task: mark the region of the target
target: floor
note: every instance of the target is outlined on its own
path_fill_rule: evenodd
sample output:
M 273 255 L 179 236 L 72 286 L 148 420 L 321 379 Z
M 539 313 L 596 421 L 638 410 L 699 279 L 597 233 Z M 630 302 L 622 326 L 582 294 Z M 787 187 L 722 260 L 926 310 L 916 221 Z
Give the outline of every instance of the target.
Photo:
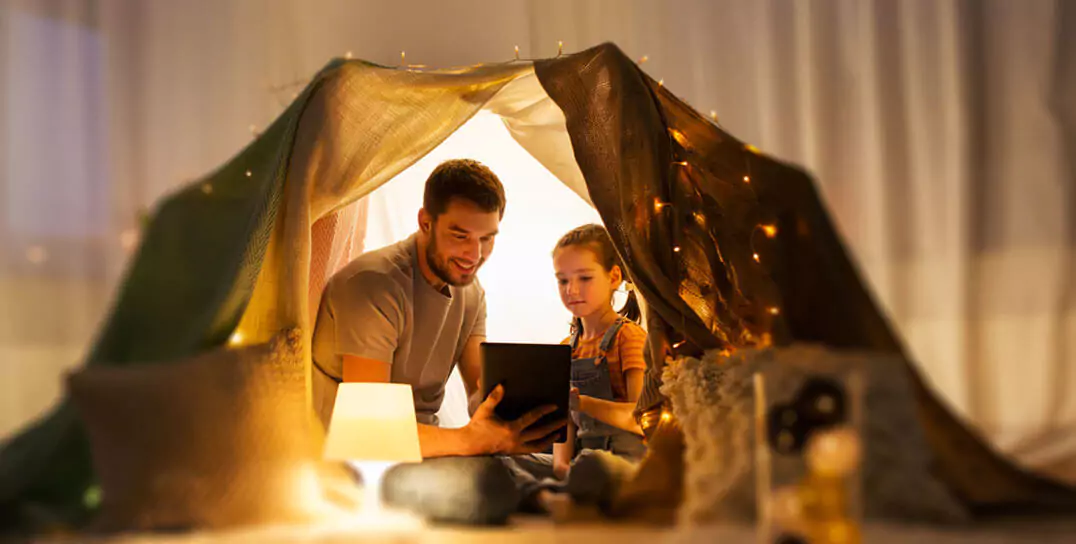
M 450 527 L 392 527 L 372 528 L 356 524 L 312 527 L 279 527 L 238 530 L 224 532 L 157 535 L 140 534 L 92 539 L 71 537 L 52 539 L 51 542 L 93 542 L 114 544 L 223 544 L 254 542 L 267 543 L 341 543 L 360 542 L 374 544 L 596 544 L 607 542 L 626 544 L 752 543 L 757 541 L 752 527 L 726 526 L 663 528 L 597 522 L 555 523 L 547 518 L 524 518 L 515 519 L 509 526 L 488 528 Z M 1003 527 L 968 529 L 948 529 L 869 525 L 865 528 L 862 542 L 873 544 L 966 544 L 1076 542 L 1076 520 L 1058 522 L 1027 524 L 1009 524 Z
M 134 534 L 92 538 L 82 535 L 52 538 L 33 542 L 120 544 L 235 544 L 253 542 L 272 544 L 321 544 L 361 542 L 367 544 L 597 544 L 608 542 L 622 544 L 757 543 L 755 528 L 748 526 L 659 527 L 627 523 L 613 523 L 602 519 L 596 510 L 588 510 L 563 501 L 551 503 L 552 517 L 522 516 L 514 518 L 509 525 L 497 527 L 428 526 L 413 518 L 381 511 L 369 519 L 347 519 L 338 523 L 310 526 L 284 526 L 175 534 Z M 864 527 L 862 543 L 869 544 L 976 544 L 1076 542 L 1076 519 L 1029 522 L 1000 522 L 972 527 L 947 528 L 868 524 Z

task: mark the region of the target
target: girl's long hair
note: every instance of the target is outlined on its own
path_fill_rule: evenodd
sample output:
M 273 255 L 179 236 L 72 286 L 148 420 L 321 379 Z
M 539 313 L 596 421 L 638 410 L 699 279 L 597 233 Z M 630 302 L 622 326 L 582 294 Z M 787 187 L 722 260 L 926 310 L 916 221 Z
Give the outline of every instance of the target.
M 626 270 L 616 252 L 611 239 L 605 228 L 596 224 L 586 224 L 571 230 L 562 237 L 555 246 L 553 252 L 570 247 L 582 247 L 593 251 L 599 263 L 608 274 L 615 265 L 620 268 L 623 282 L 628 282 Z M 641 316 L 640 309 L 634 289 L 629 289 L 626 302 L 618 313 L 623 317 L 638 324 Z M 582 333 L 582 323 L 580 318 L 574 317 L 572 323 L 571 333 Z

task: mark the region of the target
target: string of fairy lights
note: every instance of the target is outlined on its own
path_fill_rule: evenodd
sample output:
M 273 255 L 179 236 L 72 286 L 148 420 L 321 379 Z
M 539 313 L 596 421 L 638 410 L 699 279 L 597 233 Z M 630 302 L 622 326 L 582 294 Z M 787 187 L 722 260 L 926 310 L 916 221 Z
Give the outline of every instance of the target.
M 682 255 L 680 215 L 676 213 L 675 205 L 671 202 L 673 193 L 673 181 L 677 176 L 684 175 L 691 186 L 696 186 L 691 177 L 693 166 L 689 161 L 681 157 L 681 150 L 690 147 L 684 133 L 669 127 L 670 148 L 673 152 L 671 168 L 675 170 L 666 178 L 665 199 L 660 196 L 654 198 L 654 209 L 657 216 L 668 218 L 670 230 L 673 236 L 672 252 L 677 256 Z M 142 233 L 140 227 L 129 227 L 119 234 L 119 244 L 124 252 L 131 253 L 138 244 Z M 31 245 L 25 251 L 25 258 L 32 265 L 44 265 L 50 258 L 48 249 L 42 245 Z M 778 237 L 777 225 L 763 223 L 756 226 L 767 238 L 772 239 Z M 408 64 L 406 51 L 401 51 L 399 67 L 406 70 L 421 70 L 427 66 L 419 64 Z M 306 84 L 306 80 L 298 80 L 290 84 L 269 88 L 271 92 L 290 89 Z M 753 237 L 749 240 L 752 261 L 761 265 L 763 259 L 759 252 L 754 249 Z M 752 185 L 750 161 L 745 161 L 745 171 L 742 177 L 743 184 Z M 694 211 L 692 215 L 696 223 L 706 229 L 706 217 L 702 212 Z M 200 185 L 200 191 L 206 195 L 212 195 L 214 191 L 213 185 L 207 182 Z M 258 138 L 262 133 L 254 123 L 248 127 L 251 138 Z M 512 61 L 534 60 L 521 58 L 519 45 L 514 45 Z M 709 119 L 714 125 L 719 127 L 717 111 L 710 110 Z M 744 144 L 744 150 L 754 154 L 761 154 L 758 148 L 750 144 Z M 564 54 L 564 41 L 557 40 L 557 58 Z M 765 310 L 772 316 L 780 315 L 780 309 L 774 305 Z M 644 55 L 636 61 L 641 66 L 650 60 L 648 55 Z M 346 51 L 343 56 L 347 61 L 353 58 L 353 51 Z M 657 86 L 664 91 L 664 79 L 658 78 Z M 247 169 L 244 173 L 247 178 L 253 177 L 254 171 Z M 291 94 L 293 100 L 298 97 L 298 90 Z M 673 346 L 678 347 L 683 344 L 682 340 Z
M 693 165 L 681 155 L 682 151 L 691 147 L 686 135 L 674 128 L 668 127 L 668 135 L 672 152 L 670 175 L 666 177 L 665 198 L 658 196 L 654 198 L 654 208 L 657 216 L 667 218 L 669 230 L 673 238 L 671 249 L 675 258 L 682 256 L 683 251 L 680 239 L 684 230 L 680 224 L 680 214 L 676 213 L 676 205 L 671 201 L 674 191 L 673 186 L 678 176 L 683 176 L 687 185 L 694 188 L 697 195 L 700 190 L 692 178 Z M 760 230 L 767 239 L 775 239 L 778 234 L 778 227 L 774 224 L 763 223 L 755 226 L 756 231 Z M 748 186 L 757 199 L 752 181 L 752 174 L 750 170 L 750 160 L 745 160 L 742 182 Z M 692 219 L 703 229 L 707 228 L 705 215 L 693 205 Z M 748 238 L 752 260 L 757 264 L 762 265 L 762 257 L 755 247 L 754 236 Z M 776 306 L 765 307 L 765 312 L 775 317 L 781 314 L 780 308 Z M 750 144 L 744 144 L 744 151 L 753 154 L 762 154 L 758 148 Z M 709 110 L 709 120 L 720 129 L 716 110 Z M 687 343 L 686 337 L 672 344 L 674 351 Z M 658 89 L 665 92 L 664 80 L 658 79 Z M 649 57 L 645 55 L 636 62 L 641 65 L 648 61 Z

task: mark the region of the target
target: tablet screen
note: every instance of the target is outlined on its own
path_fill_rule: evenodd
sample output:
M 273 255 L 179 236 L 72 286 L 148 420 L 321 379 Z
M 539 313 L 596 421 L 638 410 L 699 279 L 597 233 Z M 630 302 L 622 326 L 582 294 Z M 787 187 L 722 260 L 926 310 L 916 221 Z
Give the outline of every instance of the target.
M 482 380 L 484 397 L 499 384 L 504 386 L 504 397 L 494 411 L 499 418 L 509 421 L 517 419 L 532 409 L 545 405 L 557 405 L 556 411 L 543 417 L 539 424 L 568 417 L 571 367 L 571 346 L 560 344 L 529 344 L 482 343 Z M 555 440 L 562 444 L 568 436 L 564 428 Z

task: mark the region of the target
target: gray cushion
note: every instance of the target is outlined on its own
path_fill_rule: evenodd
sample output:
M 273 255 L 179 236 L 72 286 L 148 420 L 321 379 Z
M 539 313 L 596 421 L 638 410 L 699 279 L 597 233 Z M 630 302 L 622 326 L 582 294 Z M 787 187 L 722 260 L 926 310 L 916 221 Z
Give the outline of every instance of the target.
M 410 511 L 433 522 L 490 525 L 505 523 L 510 515 L 516 511 L 520 501 L 520 494 L 516 483 L 502 460 L 496 457 L 447 457 L 427 460 L 421 463 L 396 465 L 386 472 L 382 485 L 382 496 L 386 505 Z

